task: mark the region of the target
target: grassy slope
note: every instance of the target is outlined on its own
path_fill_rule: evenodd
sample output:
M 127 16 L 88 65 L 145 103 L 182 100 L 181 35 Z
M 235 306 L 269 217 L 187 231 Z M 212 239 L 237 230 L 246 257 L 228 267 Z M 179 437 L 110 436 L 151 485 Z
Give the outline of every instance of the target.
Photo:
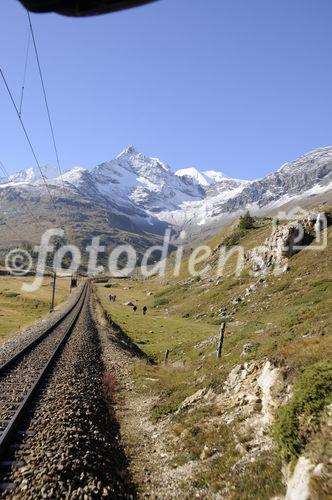
M 247 301 L 236 306 L 232 304 L 232 298 L 243 295 L 244 289 L 258 280 L 245 273 L 238 279 L 231 275 L 234 258 L 225 269 L 229 275 L 219 282 L 210 282 L 206 279 L 189 282 L 185 262 L 178 280 L 172 279 L 170 271 L 166 281 L 155 278 L 144 281 L 113 281 L 115 288 L 110 289 L 98 284 L 98 292 L 106 309 L 114 320 L 150 355 L 160 362 L 167 347 L 170 351 L 170 362 L 168 366 L 147 366 L 139 363 L 137 370 L 137 381 L 144 390 L 158 394 L 159 400 L 153 409 L 153 418 L 160 418 L 175 411 L 185 397 L 204 387 L 211 387 L 218 391 L 231 368 L 245 359 L 240 357 L 244 343 L 253 342 L 254 350 L 246 356 L 245 360 L 273 357 L 283 358 L 293 369 L 295 376 L 302 368 L 310 366 L 319 361 L 330 360 L 332 353 L 332 274 L 330 252 L 332 241 L 332 227 L 328 234 L 328 248 L 323 251 L 303 251 L 290 259 L 290 271 L 279 277 L 267 276 L 266 285 L 260 285 Z M 209 487 L 217 489 L 227 478 L 230 469 L 237 459 L 230 432 L 205 429 L 204 420 L 213 417 L 213 409 L 209 409 L 209 415 L 200 413 L 175 418 L 175 430 L 189 429 L 186 448 L 177 458 L 177 463 L 198 457 L 205 442 L 216 448 L 228 449 L 228 462 L 226 467 L 223 460 L 212 469 L 204 470 L 197 480 L 199 485 L 208 483 Z M 270 454 L 268 463 L 262 455 L 261 460 L 266 466 L 263 472 L 257 462 L 237 477 L 234 498 L 267 498 L 281 491 L 280 458 Z M 218 312 L 221 306 L 226 306 L 234 312 L 233 321 L 227 325 L 222 361 L 217 360 L 215 354 L 216 344 L 208 344 L 198 348 L 193 347 L 201 341 L 218 334 L 220 320 Z M 270 233 L 270 227 L 266 221 L 259 228 L 248 231 L 240 242 L 247 249 L 261 244 Z M 135 314 L 123 303 L 130 300 L 138 304 L 139 311 Z M 213 249 L 228 232 L 225 230 L 209 243 Z M 108 302 L 108 293 L 116 294 L 119 300 L 114 304 Z M 144 303 L 149 307 L 148 314 L 145 318 L 139 309 Z M 212 276 L 216 258 L 212 256 Z M 172 366 L 173 361 L 181 362 Z
M 183 268 L 178 282 L 168 280 L 166 285 L 156 278 L 144 281 L 114 280 L 115 289 L 108 289 L 101 285 L 97 285 L 106 309 L 112 312 L 112 318 L 122 326 L 134 340 L 147 342 L 144 350 L 161 361 L 165 348 L 171 349 L 171 358 L 175 360 L 193 360 L 200 357 L 191 347 L 196 343 L 218 333 L 220 321 L 218 312 L 221 306 L 228 306 L 230 310 L 234 310 L 234 321 L 228 324 L 226 333 L 225 354 L 232 357 L 231 365 L 238 360 L 244 343 L 250 341 L 257 342 L 257 350 L 253 356 L 255 358 L 266 355 L 283 356 L 293 365 L 300 366 L 322 359 L 328 359 L 331 355 L 331 346 L 332 320 L 330 312 L 332 308 L 332 271 L 330 263 L 330 246 L 332 242 L 332 232 L 329 228 L 329 247 L 323 251 L 304 251 L 292 257 L 290 261 L 291 270 L 279 277 L 270 276 L 266 280 L 266 286 L 259 286 L 247 302 L 235 306 L 231 304 L 233 298 L 242 295 L 245 289 L 258 280 L 245 273 L 239 278 L 227 276 L 218 284 L 204 279 L 191 283 L 181 280 L 186 274 Z M 268 227 L 250 230 L 241 242 L 247 249 L 264 240 L 269 231 Z M 145 318 L 139 311 L 135 314 L 123 303 L 130 300 L 140 306 L 146 304 L 150 310 Z M 117 294 L 117 302 L 110 304 L 108 300 L 109 293 Z M 206 348 L 204 353 L 209 354 L 214 348 Z M 154 295 L 148 296 L 149 291 Z
M 45 278 L 42 287 L 34 293 L 21 292 L 21 287 L 23 282 L 31 282 L 33 278 L 29 277 L 22 278 L 16 277 L 1 276 L 0 279 L 0 343 L 23 327 L 27 326 L 48 313 L 50 304 L 52 288 L 50 278 Z M 55 298 L 56 306 L 68 298 L 70 285 L 69 278 L 59 278 L 57 281 L 57 290 Z

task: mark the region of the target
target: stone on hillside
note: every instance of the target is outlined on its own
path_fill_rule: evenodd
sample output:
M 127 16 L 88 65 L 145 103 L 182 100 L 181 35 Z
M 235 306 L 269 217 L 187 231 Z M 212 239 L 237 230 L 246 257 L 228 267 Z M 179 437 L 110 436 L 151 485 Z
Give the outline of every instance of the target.
M 235 447 L 235 451 L 241 455 L 243 455 L 247 453 L 247 451 L 244 446 L 240 443 L 238 443 Z
M 235 297 L 237 298 L 233 298 L 231 302 L 235 305 L 242 302 L 244 300 L 240 297 Z
M 207 393 L 207 389 L 205 388 L 201 388 L 203 389 L 200 389 L 190 396 L 187 397 L 182 403 L 179 407 L 175 414 L 177 414 L 184 410 L 189 408 L 201 401 L 206 393 Z
M 241 355 L 242 356 L 244 356 L 250 353 L 254 350 L 256 344 L 249 342 L 243 345 L 243 349 Z
M 205 460 L 215 454 L 215 450 L 211 449 L 209 446 L 205 445 L 200 456 L 201 461 L 202 460 Z
M 185 366 L 185 362 L 183 361 L 176 361 L 172 363 L 172 367 L 178 369 L 184 368 Z

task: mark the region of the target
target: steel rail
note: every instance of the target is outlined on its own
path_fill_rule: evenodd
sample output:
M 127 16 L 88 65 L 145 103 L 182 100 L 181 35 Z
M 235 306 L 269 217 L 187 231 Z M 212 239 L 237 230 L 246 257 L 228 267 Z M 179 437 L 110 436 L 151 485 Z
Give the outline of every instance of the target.
M 25 397 L 19 404 L 14 414 L 10 419 L 4 431 L 0 435 L 0 460 L 3 459 L 8 451 L 8 446 L 20 423 L 24 415 L 45 377 L 52 366 L 56 358 L 61 351 L 69 337 L 79 317 L 87 297 L 90 284 L 86 283 L 83 288 L 79 298 L 75 305 L 77 307 L 77 311 L 66 328 L 62 338 L 43 367 L 39 372 L 36 378 Z
M 4 363 L 5 364 L 0 365 L 0 380 L 5 372 L 7 372 L 15 363 L 19 361 L 27 354 L 33 350 L 36 346 L 40 344 L 42 340 L 51 334 L 70 314 L 75 308 L 79 302 L 83 294 L 84 290 L 84 284 L 82 290 L 77 299 L 72 306 L 69 307 L 52 325 L 47 327 L 41 334 L 16 353 Z

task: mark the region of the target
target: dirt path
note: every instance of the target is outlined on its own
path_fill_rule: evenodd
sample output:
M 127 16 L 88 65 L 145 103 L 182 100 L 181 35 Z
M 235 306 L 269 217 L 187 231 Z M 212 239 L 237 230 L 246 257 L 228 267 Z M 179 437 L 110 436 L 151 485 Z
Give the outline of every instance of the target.
M 116 385 L 115 395 L 113 405 L 116 417 L 120 425 L 122 444 L 129 462 L 129 468 L 138 492 L 139 498 L 168 499 L 176 499 L 180 495 L 181 499 L 193 498 L 193 491 L 188 484 L 189 479 L 192 475 L 191 464 L 180 467 L 174 467 L 169 463 L 173 456 L 171 449 L 174 449 L 175 437 L 170 431 L 170 423 L 166 420 L 160 423 L 153 423 L 150 418 L 150 411 L 156 399 L 147 392 L 143 393 L 133 382 L 133 371 L 136 363 L 144 363 L 124 350 L 119 344 L 115 333 L 106 320 L 101 306 L 95 301 L 94 306 L 95 316 L 102 343 L 104 361 L 111 378 Z

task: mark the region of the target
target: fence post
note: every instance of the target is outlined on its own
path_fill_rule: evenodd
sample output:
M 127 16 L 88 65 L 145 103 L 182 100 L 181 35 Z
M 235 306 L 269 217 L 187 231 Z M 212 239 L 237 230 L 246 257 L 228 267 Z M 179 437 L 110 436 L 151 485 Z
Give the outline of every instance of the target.
M 53 280 L 53 284 L 52 295 L 50 311 L 52 312 L 54 308 L 55 293 L 56 285 L 56 271 L 54 271 Z
M 220 328 L 219 343 L 218 341 L 217 358 L 219 359 L 221 357 L 223 345 L 224 337 L 225 332 L 226 322 L 222 322 Z
M 169 354 L 169 350 L 167 349 L 166 348 L 164 359 L 164 365 L 167 365 L 168 358 Z

